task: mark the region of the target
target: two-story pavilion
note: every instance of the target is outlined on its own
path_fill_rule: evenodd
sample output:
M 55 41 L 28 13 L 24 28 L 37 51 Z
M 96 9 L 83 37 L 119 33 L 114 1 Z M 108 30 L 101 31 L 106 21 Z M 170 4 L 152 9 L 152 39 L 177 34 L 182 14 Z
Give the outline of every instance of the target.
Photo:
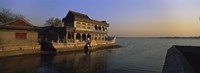
M 66 42 L 84 42 L 88 40 L 88 41 L 92 40 L 96 40 L 97 42 L 104 41 L 106 40 L 107 32 L 108 32 L 107 29 L 109 26 L 109 24 L 105 21 L 100 21 L 94 20 L 90 18 L 85 14 L 80 13 L 72 11 L 69 11 L 66 17 L 64 18 L 63 19 L 64 25 L 66 28 L 66 40 L 67 38 Z

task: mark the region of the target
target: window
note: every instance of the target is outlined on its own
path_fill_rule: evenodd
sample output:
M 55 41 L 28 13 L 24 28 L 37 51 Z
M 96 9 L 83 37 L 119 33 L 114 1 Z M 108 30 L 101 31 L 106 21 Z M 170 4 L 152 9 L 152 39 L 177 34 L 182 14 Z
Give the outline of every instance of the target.
M 82 23 L 82 28 L 85 29 L 86 29 L 86 23 Z
M 77 28 L 81 28 L 81 25 L 80 24 L 76 24 L 76 25 Z
M 81 24 L 81 23 L 77 21 L 76 24 Z
M 98 29 L 96 24 L 94 27 L 94 30 L 97 30 Z
M 15 39 L 27 39 L 27 33 L 15 33 Z
M 91 29 L 90 26 L 87 26 L 87 29 Z
M 82 26 L 83 29 L 86 29 L 86 26 Z

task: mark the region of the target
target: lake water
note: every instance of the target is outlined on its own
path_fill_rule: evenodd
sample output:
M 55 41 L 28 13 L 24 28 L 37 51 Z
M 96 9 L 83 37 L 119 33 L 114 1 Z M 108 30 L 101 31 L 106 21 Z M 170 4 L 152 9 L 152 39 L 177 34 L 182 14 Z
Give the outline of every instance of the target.
M 93 52 L 89 55 L 84 54 L 83 52 L 63 53 L 58 54 L 54 55 L 38 55 L 40 54 L 34 55 L 20 56 L 1 59 L 0 60 L 0 73 L 161 73 L 165 59 L 166 54 L 168 49 L 174 45 L 181 45 L 200 46 L 200 39 L 117 39 L 117 44 L 123 46 L 122 48 L 113 48 L 100 50 Z

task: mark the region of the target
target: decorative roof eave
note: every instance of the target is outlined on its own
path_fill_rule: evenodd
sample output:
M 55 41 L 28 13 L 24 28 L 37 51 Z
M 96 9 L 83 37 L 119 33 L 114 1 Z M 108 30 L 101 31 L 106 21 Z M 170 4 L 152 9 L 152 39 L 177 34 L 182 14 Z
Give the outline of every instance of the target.
M 78 17 L 86 19 L 90 19 L 88 15 L 81 13 L 73 11 L 70 10 L 69 13 L 71 13 L 74 17 Z
M 38 31 L 39 29 L 39 27 L 33 25 L 26 21 L 27 20 L 21 19 L 18 19 L 4 23 L 0 24 L 0 28 L 3 29 L 17 30 L 29 30 Z M 18 20 L 22 20 L 24 22 L 28 25 L 30 26 L 18 26 L 8 25 L 13 22 L 18 21 Z
M 88 15 L 81 13 L 73 11 L 70 10 L 65 18 L 67 18 L 68 15 L 72 14 L 72 15 L 74 19 L 74 20 L 81 21 L 85 22 L 99 25 L 104 26 L 110 27 L 109 26 L 109 24 L 105 21 L 99 21 L 91 19 Z
M 5 29 L 18 30 L 29 30 L 38 31 L 39 29 L 38 28 L 26 27 L 17 27 L 5 26 L 1 26 L 0 29 Z
M 17 20 L 10 21 L 2 24 L 2 25 L 0 23 L 0 27 L 1 26 L 3 26 L 16 21 L 21 20 L 23 21 L 32 27 L 38 27 L 34 25 L 33 25 L 25 20 L 23 19 L 15 19 Z
M 81 21 L 89 23 L 95 24 L 103 26 L 105 26 L 109 27 L 109 24 L 107 23 L 102 22 L 93 20 L 91 20 L 80 18 L 75 17 L 76 22 L 77 21 Z

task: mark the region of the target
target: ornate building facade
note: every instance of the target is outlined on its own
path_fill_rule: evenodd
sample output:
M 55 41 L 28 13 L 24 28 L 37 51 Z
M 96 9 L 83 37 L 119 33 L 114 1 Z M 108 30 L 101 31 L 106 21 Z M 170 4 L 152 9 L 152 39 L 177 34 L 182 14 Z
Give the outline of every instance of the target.
M 96 48 L 109 46 L 113 46 L 115 43 L 116 38 L 108 38 L 108 30 L 109 24 L 105 21 L 100 21 L 94 20 L 90 18 L 85 14 L 80 13 L 72 11 L 69 11 L 67 15 L 61 20 L 64 22 L 64 26 L 62 27 L 53 27 L 53 26 L 41 28 L 40 32 L 39 33 L 41 41 L 42 39 L 41 45 L 45 46 L 43 45 L 51 45 L 53 50 L 54 48 L 56 51 L 71 50 L 81 50 L 88 44 L 93 48 L 95 49 Z M 70 48 L 76 48 L 78 49 L 69 49 Z M 60 48 L 66 48 L 64 49 L 58 49 Z M 78 46 L 79 48 L 77 48 Z M 68 49 L 66 49 L 67 47 Z M 47 43 L 44 43 L 45 42 Z
M 64 25 L 66 28 L 66 42 L 72 42 L 76 43 L 89 41 L 94 40 L 98 42 L 102 42 L 106 40 L 107 33 L 108 33 L 107 29 L 109 26 L 109 24 L 105 21 L 97 21 L 90 18 L 85 14 L 80 13 L 72 11 L 69 11 L 66 17 L 64 18 L 63 19 Z

